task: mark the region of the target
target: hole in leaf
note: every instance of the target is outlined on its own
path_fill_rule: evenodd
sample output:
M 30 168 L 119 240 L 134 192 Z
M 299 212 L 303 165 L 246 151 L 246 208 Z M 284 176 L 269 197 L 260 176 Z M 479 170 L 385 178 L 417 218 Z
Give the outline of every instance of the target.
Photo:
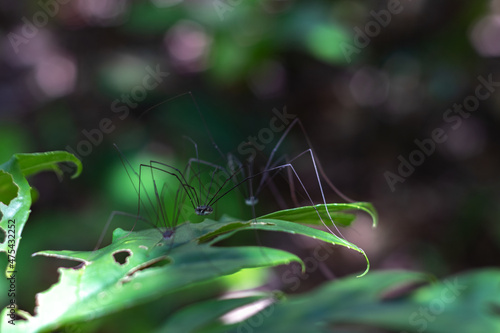
M 171 261 L 165 258 L 166 259 L 164 259 L 157 261 L 146 267 L 144 268 L 147 268 L 162 267 L 170 263 Z M 144 269 L 143 267 L 142 269 Z
M 120 251 L 113 253 L 114 260 L 121 265 L 123 265 L 127 262 L 127 258 L 133 254 L 128 250 L 124 250 Z
M 12 200 L 17 197 L 19 188 L 18 187 L 14 182 L 14 181 L 11 175 L 1 170 L 0 171 L 0 202 L 4 203 L 5 205 L 9 205 Z
M 158 267 L 162 267 L 170 263 L 172 261 L 171 260 L 165 257 L 161 258 L 158 258 L 152 261 L 148 262 L 147 261 L 144 265 L 140 266 L 135 270 L 129 273 L 129 275 L 131 275 L 136 272 L 139 271 L 151 268 Z
M 143 270 L 156 267 L 162 267 L 172 262 L 171 261 L 170 259 L 166 257 L 162 257 L 164 258 L 158 258 L 149 262 L 147 262 L 141 266 L 137 267 L 137 269 L 133 270 L 127 274 L 127 276 L 123 283 L 127 283 L 130 282 L 132 275 L 137 272 Z
M 3 244 L 5 241 L 6 237 L 6 233 L 4 229 L 0 228 L 0 244 Z M 1 217 L 1 213 L 0 215 Z
M 77 266 L 71 267 L 75 270 L 77 270 L 82 268 L 85 267 L 86 263 L 83 262 L 79 263 Z

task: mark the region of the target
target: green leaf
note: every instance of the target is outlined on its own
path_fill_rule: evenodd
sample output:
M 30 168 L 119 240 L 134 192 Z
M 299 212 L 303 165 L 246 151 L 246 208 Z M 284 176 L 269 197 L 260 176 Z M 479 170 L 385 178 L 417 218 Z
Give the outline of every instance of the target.
M 367 202 L 359 202 L 355 203 L 330 203 L 325 206 L 323 203 L 315 206 L 308 206 L 278 211 L 262 216 L 261 218 L 277 219 L 281 220 L 297 222 L 298 223 L 322 225 L 321 220 L 328 224 L 330 220 L 329 215 L 335 223 L 344 226 L 349 226 L 355 218 L 355 216 L 351 214 L 340 213 L 338 212 L 349 210 L 362 210 L 369 214 L 372 218 L 374 228 L 378 222 L 378 216 L 376 211 L 372 204 Z
M 325 223 L 330 221 L 326 212 L 324 205 L 320 205 L 316 206 L 307 206 L 286 210 L 290 212 L 281 211 L 265 215 L 263 218 L 278 219 L 280 220 L 291 221 L 298 223 L 316 225 L 324 225 L 321 223 L 322 219 Z M 336 225 L 340 225 L 344 227 L 350 226 L 356 217 L 354 214 L 340 213 L 331 212 L 330 215 L 335 223 Z M 318 218 L 318 212 L 321 213 L 321 219 Z M 318 209 L 317 213 L 314 208 Z
M 163 239 L 161 234 L 155 229 L 129 233 L 118 228 L 114 231 L 112 244 L 94 252 L 66 251 L 44 251 L 35 254 L 79 261 L 83 263 L 83 267 L 76 269 L 59 268 L 60 280 L 48 290 L 37 295 L 36 316 L 25 322 L 19 322 L 18 326 L 23 330 L 50 330 L 73 322 L 88 320 L 114 312 L 155 299 L 163 295 L 226 275 L 234 273 L 242 269 L 287 264 L 293 261 L 302 263 L 298 257 L 290 253 L 280 250 L 252 246 L 227 248 L 212 246 L 218 239 L 227 233 L 220 223 L 210 220 L 198 224 L 185 223 L 177 227 L 174 236 L 170 239 Z M 200 243 L 199 239 L 208 233 L 214 233 L 219 228 L 219 234 L 211 242 Z M 115 260 L 113 255 L 120 252 L 130 254 L 122 265 Z
M 77 166 L 77 170 L 72 176 L 73 179 L 79 176 L 82 170 L 82 162 L 72 154 L 65 151 L 52 151 L 52 152 L 21 154 L 16 154 L 15 157 L 18 161 L 20 167 L 25 177 L 44 171 L 54 171 L 57 175 L 62 175 L 63 171 L 57 163 L 68 162 L 73 162 Z
M 51 152 L 47 153 L 16 154 L 8 161 L 0 166 L 0 212 L 1 214 L 0 227 L 6 236 L 6 240 L 0 244 L 0 252 L 5 252 L 15 258 L 19 245 L 21 239 L 21 235 L 30 213 L 30 207 L 32 203 L 32 190 L 28 183 L 26 177 L 45 170 L 52 170 L 58 173 L 62 172 L 56 163 L 61 162 L 74 162 L 77 166 L 77 171 L 73 177 L 78 176 L 81 171 L 81 162 L 74 156 L 67 152 Z M 15 264 L 9 265 L 7 271 L 14 271 Z
M 0 228 L 5 234 L 5 241 L 0 244 L 0 252 L 6 252 L 12 260 L 7 266 L 7 271 L 15 271 L 15 264 L 14 260 L 18 249 L 21 238 L 22 231 L 30 213 L 31 199 L 30 187 L 19 166 L 16 159 L 12 158 L 9 162 L 0 165 L 0 188 L 9 188 L 7 198 L 2 194 L 2 202 L 0 202 L 0 212 L 2 215 L 0 222 Z M 11 274 L 6 272 L 8 278 Z M 12 192 L 13 187 L 16 191 Z M 16 196 L 11 198 L 12 194 Z
M 356 251 L 360 253 L 364 256 L 367 263 L 367 266 L 365 270 L 360 276 L 364 276 L 369 270 L 370 264 L 365 252 L 354 244 L 347 241 L 331 233 L 316 229 L 300 224 L 282 220 L 258 218 L 257 220 L 250 223 L 245 223 L 237 222 L 222 226 L 212 232 L 200 237 L 200 242 L 206 242 L 211 240 L 212 244 L 223 239 L 230 237 L 235 233 L 244 230 L 261 230 L 285 232 L 295 234 L 299 234 L 317 239 L 337 245 L 340 245 Z M 219 237 L 215 240 L 212 240 L 215 236 Z

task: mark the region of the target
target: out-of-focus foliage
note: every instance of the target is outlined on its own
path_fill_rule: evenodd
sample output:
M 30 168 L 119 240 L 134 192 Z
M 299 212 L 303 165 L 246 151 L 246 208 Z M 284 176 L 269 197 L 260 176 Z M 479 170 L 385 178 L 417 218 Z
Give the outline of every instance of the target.
M 280 333 L 304 331 L 317 333 L 332 332 L 372 332 L 382 328 L 394 331 L 414 332 L 449 333 L 451 328 L 458 333 L 485 332 L 496 332 L 500 330 L 500 315 L 498 311 L 500 304 L 500 271 L 496 269 L 486 269 L 452 276 L 442 281 L 427 284 L 429 277 L 421 273 L 398 271 L 373 272 L 362 279 L 347 277 L 320 287 L 316 290 L 304 295 L 294 296 L 276 301 L 272 295 L 267 295 L 267 299 L 273 301 L 263 310 L 242 322 L 231 325 L 221 325 L 219 319 L 221 311 L 229 312 L 230 310 L 266 299 L 265 295 L 255 296 L 247 298 L 204 302 L 188 307 L 174 315 L 165 325 L 165 331 L 172 329 L 185 332 L 234 332 L 251 331 Z M 192 318 L 201 318 L 194 322 Z
M 88 251 L 95 245 L 112 210 L 137 214 L 137 196 L 111 143 L 116 143 L 134 165 L 153 159 L 182 168 L 194 154 L 194 148 L 182 138 L 187 135 L 199 144 L 200 158 L 222 164 L 224 159 L 214 148 L 193 103 L 186 95 L 158 104 L 191 90 L 214 139 L 225 156 L 229 151 L 243 160 L 248 156 L 237 151 L 241 143 L 259 135 L 286 106 L 288 112 L 301 118 L 329 179 L 350 198 L 372 202 L 380 214 L 380 227 L 373 232 L 366 221 L 355 222 L 343 232 L 347 239 L 364 249 L 375 269 L 400 268 L 430 272 L 442 277 L 468 269 L 497 265 L 500 248 L 499 172 L 500 94 L 495 82 L 500 82 L 498 34 L 499 30 L 500 1 L 380 1 L 352 0 L 282 1 L 74 0 L 65 2 L 33 1 L 2 1 L 0 8 L 0 161 L 7 161 L 14 153 L 65 149 L 78 155 L 87 170 L 78 180 L 60 183 L 53 173 L 42 173 L 29 180 L 41 192 L 17 254 L 18 282 L 18 305 L 25 310 L 35 308 L 35 295 L 58 281 L 57 268 L 62 264 L 30 254 L 50 248 Z M 224 213 L 248 219 L 293 206 L 288 183 L 280 182 L 274 191 L 263 192 L 255 213 L 245 204 L 240 192 L 235 191 L 218 202 L 215 211 L 218 220 Z M 293 293 L 312 289 L 325 280 L 352 274 L 365 263 L 340 251 L 317 267 L 308 268 L 298 291 L 272 278 L 271 286 Z M 398 174 L 401 163 L 422 150 L 418 143 L 430 138 L 437 127 L 444 130 L 448 140 L 434 146 L 419 165 L 392 188 L 384 175 L 387 171 Z M 149 308 L 117 314 L 91 325 L 107 331 L 140 330 L 144 311 L 154 311 Z M 476 110 L 449 123 L 443 117 L 474 94 L 482 77 L 494 82 L 490 96 L 480 102 Z M 301 258 L 315 252 L 315 244 L 303 239 L 263 235 L 262 243 L 296 251 Z M 301 131 L 293 129 L 280 147 L 278 156 L 291 159 L 309 148 Z M 295 165 L 316 204 L 322 201 L 310 161 L 296 161 Z M 264 160 L 269 155 L 282 133 L 278 131 L 257 155 Z M 116 216 L 109 229 L 134 227 L 134 219 Z M 182 299 L 197 301 L 200 288 L 182 293 Z M 338 195 L 325 189 L 326 202 L 339 202 Z M 0 279 L 0 303 L 4 303 L 6 281 Z M 158 69 L 157 80 L 143 80 Z M 157 309 L 169 306 L 159 301 L 151 306 Z M 304 197 L 297 196 L 300 204 L 311 205 Z M 393 3 L 395 14 L 386 16 Z M 103 242 L 109 243 L 110 231 Z M 0 261 L 8 258 L 0 253 Z

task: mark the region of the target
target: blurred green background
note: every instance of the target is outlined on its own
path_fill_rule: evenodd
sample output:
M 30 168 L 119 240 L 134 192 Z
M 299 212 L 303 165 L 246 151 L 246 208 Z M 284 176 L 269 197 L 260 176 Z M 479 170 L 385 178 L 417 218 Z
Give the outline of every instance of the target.
M 0 161 L 7 161 L 13 153 L 81 148 L 84 172 L 77 180 L 60 180 L 53 174 L 37 175 L 31 182 L 41 192 L 24 232 L 18 257 L 20 307 L 31 312 L 35 304 L 34 295 L 57 281 L 56 267 L 69 264 L 41 257 L 31 258 L 33 252 L 48 249 L 92 250 L 111 211 L 137 212 L 137 198 L 112 143 L 116 143 L 134 165 L 154 159 L 182 167 L 188 157 L 194 157 L 194 147 L 184 136 L 198 142 L 200 157 L 222 163 L 193 101 L 186 92 L 191 92 L 220 150 L 238 155 L 239 145 L 269 126 L 275 112 L 285 110 L 301 119 L 330 180 L 346 195 L 359 201 L 372 201 L 380 214 L 380 227 L 374 231 L 364 215 L 345 236 L 366 250 L 374 268 L 412 268 L 442 276 L 472 268 L 497 265 L 500 246 L 499 155 L 500 91 L 495 91 L 455 129 L 443 119 L 446 110 L 475 92 L 479 76 L 500 82 L 500 1 L 297 1 L 287 1 L 75 0 L 64 3 L 45 1 L 0 1 Z M 430 138 L 435 128 L 442 128 L 449 137 L 402 183 L 396 183 L 393 191 L 386 181 L 385 172 L 397 173 L 400 154 L 406 159 L 417 147 L 414 141 Z M 363 258 L 341 250 L 323 270 L 316 271 L 301 287 L 310 288 L 329 278 L 363 270 Z M 241 195 L 233 192 L 218 203 L 217 212 L 249 219 L 253 213 L 242 204 Z M 302 238 L 264 236 L 262 241 L 306 255 L 315 246 Z M 294 128 L 279 150 L 292 157 L 308 148 L 302 132 Z M 312 167 L 307 161 L 300 163 L 301 177 L 316 201 L 321 197 Z M 257 213 L 269 212 L 280 208 L 271 190 L 266 192 L 270 200 L 262 200 Z M 289 188 L 278 181 L 277 190 L 290 206 Z M 118 218 L 110 227 L 132 228 L 130 219 Z M 261 153 L 268 156 L 278 138 L 278 133 Z M 325 192 L 330 203 L 342 200 L 330 190 Z M 89 131 L 98 144 L 83 144 Z M 158 71 L 157 84 L 146 76 Z M 96 132 L 102 125 L 110 133 Z

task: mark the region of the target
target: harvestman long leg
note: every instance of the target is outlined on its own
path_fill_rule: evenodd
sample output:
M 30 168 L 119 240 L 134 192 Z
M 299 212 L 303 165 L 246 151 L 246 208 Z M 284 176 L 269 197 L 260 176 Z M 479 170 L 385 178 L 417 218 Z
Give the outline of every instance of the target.
M 226 179 L 231 179 L 234 185 L 239 181 L 236 179 L 237 175 L 241 173 L 243 178 L 245 178 L 244 167 L 242 163 L 230 153 L 224 158 L 227 164 L 227 168 L 210 162 L 199 159 L 199 155 L 198 146 L 196 142 L 189 137 L 185 136 L 183 137 L 187 139 L 194 145 L 196 156 L 196 158 L 189 159 L 188 164 L 189 165 L 194 162 L 198 163 L 199 174 L 201 174 L 201 164 L 209 166 L 215 169 L 219 169 L 226 174 Z M 215 174 L 218 170 L 214 170 L 213 175 L 211 182 L 213 181 Z M 213 144 L 218 150 L 221 153 L 220 149 L 218 149 L 217 145 L 214 141 Z M 207 205 L 208 199 L 208 195 L 206 200 L 205 205 Z M 201 179 L 200 182 L 200 194 L 201 192 Z M 209 132 L 209 137 L 213 140 L 211 135 Z M 242 192 L 246 199 L 248 197 Z M 235 163 L 238 166 L 235 169 Z M 241 186 L 237 188 L 241 190 Z M 208 132 L 208 128 L 206 127 L 206 128 Z M 207 195 L 210 193 L 208 191 Z M 189 170 L 186 171 L 189 173 Z
M 265 186 L 269 186 L 274 193 L 276 198 L 280 199 L 278 191 L 273 186 L 272 179 L 278 174 L 282 167 L 286 167 L 288 171 L 290 188 L 292 199 L 296 206 L 299 206 L 294 185 L 293 178 L 297 178 L 311 205 L 314 205 L 311 197 L 305 187 L 297 172 L 292 164 L 295 160 L 308 153 L 314 168 L 315 174 L 328 217 L 335 229 L 344 240 L 345 238 L 336 225 L 329 211 L 321 182 L 321 177 L 334 192 L 346 201 L 351 203 L 356 202 L 343 194 L 330 180 L 326 175 L 320 162 L 315 156 L 311 142 L 303 125 L 300 119 L 296 118 L 288 127 L 275 145 L 262 172 L 263 175 L 256 190 L 254 192 L 250 183 L 250 197 L 244 202 L 251 206 L 254 217 L 255 215 L 255 210 L 254 206 L 257 204 L 259 195 Z M 293 158 L 289 160 L 285 155 L 275 161 L 272 160 L 280 146 L 293 127 L 299 125 L 309 148 L 304 151 Z M 333 232 L 325 223 L 321 217 L 318 210 L 315 208 L 317 214 L 323 225 L 333 234 Z M 281 159 L 287 160 L 286 164 L 279 165 Z M 271 175 L 272 171 L 276 171 Z
M 199 204 L 199 199 L 197 194 L 193 187 L 189 184 L 184 175 L 180 170 L 167 164 L 155 161 L 150 161 L 150 165 L 144 164 L 140 164 L 139 171 L 139 179 L 141 179 L 142 172 L 142 168 L 148 168 L 151 170 L 156 170 L 167 174 L 173 176 L 178 180 L 180 184 L 184 189 L 194 208 Z M 169 168 L 179 173 L 171 172 L 161 168 L 153 166 L 152 163 L 160 164 Z M 139 189 L 139 198 L 140 196 L 140 187 Z
M 288 135 L 294 126 L 299 125 L 303 134 L 310 151 L 311 151 L 311 159 L 315 167 L 315 173 L 321 175 L 321 177 L 329 186 L 334 192 L 347 202 L 353 203 L 355 201 L 343 194 L 330 180 L 326 175 L 322 166 L 319 160 L 315 156 L 314 150 L 310 139 L 302 123 L 299 118 L 295 118 L 290 124 L 285 131 L 276 144 L 271 152 L 267 162 L 263 170 L 268 170 L 272 168 L 273 160 L 274 156 L 284 140 Z M 257 196 L 261 191 L 266 182 L 268 175 L 264 174 L 255 192 Z M 299 157 L 302 153 L 289 161 L 290 162 Z
M 151 161 L 151 164 L 157 164 L 162 166 L 179 172 L 179 175 L 161 168 L 150 165 L 151 168 L 175 176 L 181 184 L 188 196 L 196 214 L 202 216 L 212 214 L 213 209 L 209 203 L 212 199 L 209 200 L 210 193 L 212 189 L 214 177 L 218 170 L 224 170 L 220 166 L 214 165 L 210 182 L 208 189 L 207 189 L 202 185 L 202 181 L 198 172 L 194 176 L 200 184 L 200 193 L 197 193 L 195 187 L 189 184 L 188 179 L 192 179 L 189 175 L 189 170 L 192 168 L 190 164 L 188 171 L 185 175 L 176 168 L 164 163 L 156 161 Z M 202 201 L 202 188 L 206 190 L 207 194 L 207 198 Z M 194 162 L 205 164 L 212 166 L 212 164 L 204 161 L 197 160 Z M 221 187 L 222 189 L 231 177 L 228 177 Z M 217 194 L 220 190 L 219 188 L 216 192 Z M 189 163 L 192 163 L 192 159 Z
M 144 221 L 149 224 L 152 224 L 149 220 L 140 216 L 120 211 L 112 211 L 106 222 L 105 226 L 98 240 L 96 245 L 92 251 L 96 251 L 99 247 L 103 240 L 105 236 L 105 234 L 111 222 L 114 218 L 117 215 L 121 215 L 123 216 L 135 218 L 137 220 L 135 221 L 140 220 Z M 126 235 L 122 237 L 125 237 L 129 234 Z M 132 230 L 128 233 L 132 232 Z
M 324 226 L 331 234 L 336 235 L 324 221 L 320 213 L 316 207 L 314 202 L 302 180 L 292 164 L 291 163 L 295 160 L 304 155 L 308 153 L 312 155 L 311 158 L 314 166 L 316 177 L 318 180 L 318 184 L 320 188 L 322 199 L 322 204 L 324 205 L 329 219 L 341 237 L 345 238 L 337 227 L 329 211 L 328 207 L 319 175 L 319 172 L 317 168 L 313 154 L 312 149 L 308 149 L 297 156 L 287 163 L 282 165 L 276 166 L 258 173 L 250 177 L 247 177 L 238 184 L 231 188 L 225 192 L 218 198 L 213 201 L 212 204 L 219 200 L 222 197 L 229 192 L 235 187 L 248 180 L 258 175 L 268 173 L 274 171 L 278 172 L 286 168 L 290 168 L 305 194 L 311 206 L 314 207 L 319 219 Z

